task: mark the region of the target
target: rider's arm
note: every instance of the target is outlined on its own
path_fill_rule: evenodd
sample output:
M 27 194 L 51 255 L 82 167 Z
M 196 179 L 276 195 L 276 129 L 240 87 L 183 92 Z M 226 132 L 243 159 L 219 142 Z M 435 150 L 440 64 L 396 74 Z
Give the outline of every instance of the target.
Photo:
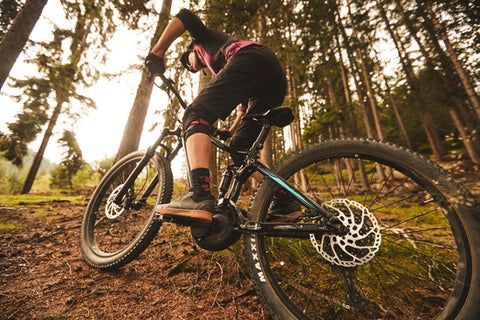
M 158 56 L 163 58 L 170 45 L 187 30 L 195 42 L 202 42 L 207 35 L 208 29 L 198 17 L 189 10 L 183 8 L 169 23 L 156 44 L 152 50 L 153 53 Z
M 233 136 L 237 130 L 244 115 L 245 115 L 245 111 L 241 108 L 240 107 L 237 111 L 236 118 L 233 124 L 228 131 L 230 132 L 231 136 Z
M 172 42 L 182 35 L 185 30 L 186 30 L 184 26 L 182 21 L 178 18 L 174 17 L 169 23 L 164 31 L 161 36 L 159 40 L 153 48 L 151 52 L 160 57 L 163 58 L 165 54 Z
M 208 35 L 209 30 L 200 19 L 199 17 L 194 14 L 194 13 L 187 9 L 181 9 L 176 17 L 181 20 L 185 28 L 189 33 L 195 43 L 200 43 L 205 41 Z

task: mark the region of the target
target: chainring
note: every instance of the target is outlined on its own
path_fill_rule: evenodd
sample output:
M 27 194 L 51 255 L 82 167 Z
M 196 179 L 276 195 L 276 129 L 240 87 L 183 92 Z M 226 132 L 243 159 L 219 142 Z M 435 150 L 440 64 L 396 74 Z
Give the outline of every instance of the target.
M 321 256 L 334 265 L 345 267 L 355 267 L 369 262 L 375 255 L 379 249 L 381 242 L 381 238 L 380 229 L 376 218 L 367 208 L 357 202 L 346 199 L 334 199 L 323 203 L 323 207 L 337 217 L 350 231 L 346 234 L 341 236 L 337 235 L 323 235 L 318 243 L 314 234 L 310 234 L 310 239 L 313 245 Z
M 191 230 L 194 241 L 202 248 L 211 251 L 221 251 L 231 246 L 240 238 L 241 234 L 238 229 L 237 215 L 236 210 L 240 210 L 235 204 L 227 201 L 225 201 L 218 204 L 213 216 L 213 221 L 212 225 L 205 227 L 192 226 Z

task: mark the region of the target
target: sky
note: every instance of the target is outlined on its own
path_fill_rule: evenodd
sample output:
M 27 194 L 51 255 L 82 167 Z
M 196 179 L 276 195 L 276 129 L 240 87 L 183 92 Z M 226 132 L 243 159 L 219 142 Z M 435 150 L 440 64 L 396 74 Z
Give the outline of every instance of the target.
M 112 39 L 107 45 L 110 51 L 103 71 L 114 73 L 120 72 L 121 76 L 112 80 L 102 79 L 82 93 L 95 101 L 97 106 L 95 110 L 91 110 L 75 123 L 73 128 L 65 123 L 65 119 L 60 118 L 47 147 L 44 157 L 55 163 L 61 162 L 62 149 L 58 146 L 57 141 L 64 128 L 71 129 L 75 132 L 85 160 L 90 163 L 114 156 L 119 146 L 127 119 L 134 100 L 137 88 L 141 75 L 141 70 L 129 71 L 129 66 L 140 61 L 141 57 L 146 56 L 150 40 L 147 35 L 129 31 L 123 27 Z M 50 34 L 52 20 L 61 27 L 69 23 L 64 17 L 59 0 L 49 0 L 31 35 L 30 40 L 46 40 Z M 159 88 L 154 88 L 140 144 L 140 149 L 146 149 L 159 136 L 159 131 L 149 132 L 153 124 L 161 119 L 153 114 L 155 110 L 159 110 L 167 104 L 167 96 Z M 22 106 L 7 95 L 15 92 L 8 85 L 8 79 L 0 94 L 0 131 L 8 132 L 7 123 L 15 121 L 15 115 L 21 110 Z M 35 72 L 35 68 L 24 63 L 29 54 L 21 53 L 10 74 L 14 78 L 24 79 L 30 73 Z M 30 149 L 37 151 L 43 136 L 43 131 L 36 140 L 29 145 Z M 175 1 L 172 8 L 173 15 L 182 3 Z M 161 6 L 161 0 L 156 4 Z

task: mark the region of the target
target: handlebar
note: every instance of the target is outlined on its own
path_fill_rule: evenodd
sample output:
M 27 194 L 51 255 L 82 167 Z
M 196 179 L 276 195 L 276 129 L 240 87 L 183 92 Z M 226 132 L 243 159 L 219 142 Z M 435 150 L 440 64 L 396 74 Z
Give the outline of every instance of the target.
M 183 100 L 175 87 L 175 82 L 169 78 L 168 78 L 163 74 L 158 74 L 156 75 L 150 75 L 149 80 L 153 82 L 157 87 L 164 91 L 168 94 L 172 92 L 180 103 L 183 108 L 186 109 L 187 107 L 186 103 Z M 210 130 L 210 134 L 213 138 L 214 137 L 220 138 L 220 130 L 214 127 L 213 126 Z M 158 77 L 157 76 L 161 79 L 163 83 L 161 85 L 157 85 L 155 82 L 155 77 Z
M 169 78 L 168 78 L 163 74 L 157 74 L 155 75 L 150 75 L 148 79 L 152 82 L 159 88 L 169 94 L 170 92 L 173 93 L 181 105 L 183 109 L 184 109 L 188 108 L 185 102 L 180 95 L 175 87 L 175 82 Z M 157 76 L 162 80 L 163 84 L 158 86 L 155 82 L 155 77 L 158 77 Z

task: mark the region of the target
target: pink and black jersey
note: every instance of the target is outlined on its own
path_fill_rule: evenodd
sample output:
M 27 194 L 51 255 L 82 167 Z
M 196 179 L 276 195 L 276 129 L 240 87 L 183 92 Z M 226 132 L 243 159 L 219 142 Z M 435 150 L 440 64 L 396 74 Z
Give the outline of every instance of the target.
M 219 119 L 225 120 L 236 107 L 241 104 L 240 110 L 248 114 L 263 113 L 272 108 L 281 105 L 286 94 L 287 84 L 285 73 L 274 53 L 266 47 L 255 42 L 240 40 L 218 30 L 207 28 L 199 18 L 189 10 L 183 9 L 175 16 L 180 19 L 193 40 L 188 49 L 181 58 L 182 64 L 191 72 L 187 58 L 193 48 L 198 55 L 215 76 L 200 92 L 191 104 L 186 108 L 183 119 L 183 130 L 188 134 L 200 132 Z M 247 118 L 242 120 L 236 132 L 230 141 L 230 147 L 235 150 L 246 150 L 253 144 L 261 129 L 261 125 Z M 196 129 L 191 128 L 192 123 Z M 238 159 L 233 159 L 236 164 Z
M 245 47 L 252 45 L 259 45 L 256 42 L 237 39 L 223 32 L 213 29 L 207 28 L 199 18 L 188 9 L 183 9 L 175 16 L 180 19 L 192 38 L 194 50 L 203 60 L 211 72 L 215 75 L 220 71 L 236 52 Z

